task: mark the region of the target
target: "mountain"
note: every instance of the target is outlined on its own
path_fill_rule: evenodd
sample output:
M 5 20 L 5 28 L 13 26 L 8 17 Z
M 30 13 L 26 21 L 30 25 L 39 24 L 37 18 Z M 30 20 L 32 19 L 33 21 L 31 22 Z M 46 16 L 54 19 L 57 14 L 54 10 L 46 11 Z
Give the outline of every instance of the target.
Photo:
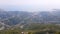
M 0 13 L 0 30 L 12 28 L 12 29 L 17 28 L 24 28 L 22 27 L 27 26 L 31 24 L 31 23 L 35 23 L 46 24 L 60 24 L 60 11 L 59 10 L 51 11 L 52 12 L 48 11 L 35 12 L 31 13 L 33 12 L 21 11 L 5 11 L 1 10 Z

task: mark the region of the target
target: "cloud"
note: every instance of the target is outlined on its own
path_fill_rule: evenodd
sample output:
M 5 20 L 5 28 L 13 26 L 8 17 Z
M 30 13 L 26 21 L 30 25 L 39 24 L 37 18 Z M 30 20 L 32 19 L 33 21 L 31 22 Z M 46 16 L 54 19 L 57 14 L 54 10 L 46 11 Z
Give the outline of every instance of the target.
M 37 10 L 40 11 L 38 10 L 43 10 L 54 9 L 55 8 L 60 9 L 60 0 L 0 0 L 0 8 L 8 8 L 6 9 L 17 8 L 23 10 L 32 10 L 30 11 L 35 10 L 37 11 Z
M 52 4 L 59 4 L 60 2 L 60 0 L 0 0 L 0 4 L 12 5 L 39 5 L 42 4 L 40 5 Z

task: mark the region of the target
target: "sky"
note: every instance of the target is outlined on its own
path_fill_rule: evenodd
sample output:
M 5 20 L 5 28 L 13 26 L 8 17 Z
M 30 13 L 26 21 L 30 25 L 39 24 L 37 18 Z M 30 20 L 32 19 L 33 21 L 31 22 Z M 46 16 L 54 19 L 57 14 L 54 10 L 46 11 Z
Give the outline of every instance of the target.
M 28 11 L 32 12 L 37 11 L 48 11 L 54 9 L 60 9 L 60 0 L 0 0 L 0 9 L 2 9 L 10 11 Z

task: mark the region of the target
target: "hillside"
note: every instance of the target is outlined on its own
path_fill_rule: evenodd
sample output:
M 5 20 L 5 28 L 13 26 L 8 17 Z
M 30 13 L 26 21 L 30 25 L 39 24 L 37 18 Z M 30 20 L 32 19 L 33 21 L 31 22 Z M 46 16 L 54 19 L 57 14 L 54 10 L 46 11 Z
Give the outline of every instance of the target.
M 32 23 L 36 23 L 45 24 L 60 24 L 60 11 L 57 10 L 53 11 L 49 12 L 51 11 L 47 11 L 35 12 L 31 13 L 33 12 L 20 11 L 2 11 L 1 9 L 0 14 L 0 22 L 1 24 L 0 29 L 3 28 L 2 30 L 5 29 L 13 28 L 12 29 L 19 27 L 22 28 L 19 26 L 23 26 L 22 27 L 26 25 L 28 25 Z

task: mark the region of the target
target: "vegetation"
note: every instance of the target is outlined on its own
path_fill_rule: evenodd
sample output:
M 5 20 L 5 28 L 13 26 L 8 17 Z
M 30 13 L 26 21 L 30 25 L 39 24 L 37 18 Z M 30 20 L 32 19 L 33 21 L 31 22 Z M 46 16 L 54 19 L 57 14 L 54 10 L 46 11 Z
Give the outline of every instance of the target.
M 21 11 L 0 11 L 0 34 L 23 34 L 20 32 L 24 32 L 26 34 L 60 34 L 60 11 L 58 11 L 52 12 L 54 11 L 50 12 L 40 12 L 34 13 Z
M 23 34 L 20 32 L 24 32 L 26 34 L 48 34 L 46 33 L 51 34 L 60 34 L 60 26 L 55 24 L 41 24 L 33 23 L 27 26 L 29 27 L 26 27 L 25 25 L 23 29 L 21 29 L 17 28 L 12 30 L 11 29 L 5 30 L 0 30 L 0 34 Z M 33 24 L 33 25 L 32 26 L 32 24 Z

